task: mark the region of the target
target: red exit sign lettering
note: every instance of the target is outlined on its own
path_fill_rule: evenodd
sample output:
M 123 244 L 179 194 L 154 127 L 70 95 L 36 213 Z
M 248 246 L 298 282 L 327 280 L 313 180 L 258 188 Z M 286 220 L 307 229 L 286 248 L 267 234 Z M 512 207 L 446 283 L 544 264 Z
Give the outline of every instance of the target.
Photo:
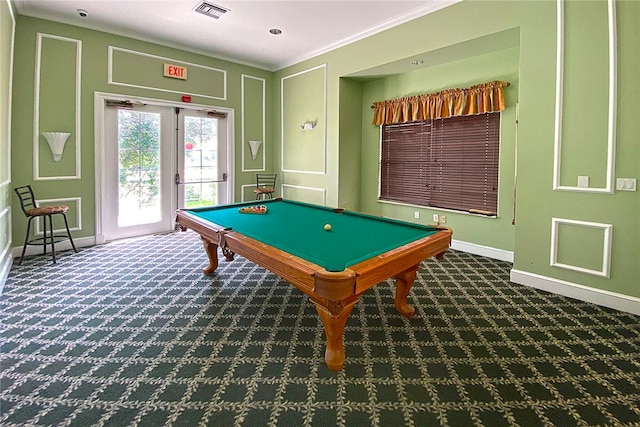
M 187 79 L 187 71 L 186 67 L 183 67 L 175 65 L 168 64 L 164 64 L 164 76 L 167 77 L 185 80 Z

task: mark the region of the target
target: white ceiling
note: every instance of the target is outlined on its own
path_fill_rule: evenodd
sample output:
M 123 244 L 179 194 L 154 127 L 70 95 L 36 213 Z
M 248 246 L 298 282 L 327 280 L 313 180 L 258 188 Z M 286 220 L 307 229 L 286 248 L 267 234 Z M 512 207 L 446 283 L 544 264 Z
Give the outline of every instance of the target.
M 14 0 L 18 14 L 32 16 L 136 38 L 274 71 L 443 8 L 461 0 L 432 0 L 420 1 L 398 0 L 332 0 L 326 1 L 304 0 L 253 1 L 231 0 L 205 0 L 230 10 L 220 18 L 214 19 L 194 12 L 201 0 Z M 276 36 L 269 33 L 272 28 L 282 29 L 282 34 Z M 80 17 L 77 9 L 87 10 L 87 18 Z

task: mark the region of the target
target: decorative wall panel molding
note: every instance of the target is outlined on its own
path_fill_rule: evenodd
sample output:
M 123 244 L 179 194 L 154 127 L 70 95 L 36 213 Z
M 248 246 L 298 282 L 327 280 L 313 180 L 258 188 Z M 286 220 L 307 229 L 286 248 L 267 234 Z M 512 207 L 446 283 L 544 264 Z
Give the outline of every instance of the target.
M 69 231 L 78 231 L 82 230 L 81 212 L 82 210 L 81 197 L 71 197 L 69 198 L 41 199 L 37 201 L 39 206 L 62 205 L 68 205 L 71 212 L 72 209 L 75 213 L 74 216 L 67 214 L 67 218 L 69 222 Z M 35 226 L 34 229 L 34 235 L 40 236 L 44 234 L 41 225 L 41 219 L 34 221 Z M 54 223 L 54 232 L 66 232 L 65 228 L 56 228 Z M 76 224 L 74 227 L 72 223 L 75 215 Z M 75 203 L 75 209 L 73 208 Z
M 38 33 L 37 37 L 35 69 L 33 134 L 33 168 L 35 181 L 81 179 L 81 85 L 82 41 L 50 34 Z M 53 162 L 52 154 L 42 132 L 69 132 L 71 135 L 65 146 L 62 162 Z
M 220 69 L 160 56 L 117 47 L 109 45 L 108 58 L 108 84 L 179 94 L 184 94 L 218 100 L 227 100 L 227 71 Z M 187 80 L 174 79 L 165 77 L 163 72 L 165 62 L 188 68 Z
M 550 265 L 552 266 L 608 278 L 610 273 L 610 266 L 612 246 L 612 231 L 613 225 L 608 224 L 557 218 L 552 218 L 552 227 L 550 259 Z M 567 263 L 558 262 L 559 247 L 561 244 L 559 237 L 559 228 L 563 225 L 569 225 L 594 229 L 598 229 L 602 231 L 602 245 L 601 252 L 602 258 L 600 270 L 591 269 L 580 266 L 567 264 Z M 571 246 L 575 252 L 575 245 Z M 587 248 L 583 248 L 580 250 L 587 250 Z
M 326 174 L 327 166 L 327 140 L 326 136 L 327 98 L 327 82 L 326 63 L 318 66 L 281 78 L 281 167 L 282 171 L 307 174 Z
M 281 187 L 281 193 L 283 198 L 326 206 L 326 189 L 322 188 L 304 186 L 287 184 L 283 184 Z
M 266 151 L 268 146 L 266 138 L 266 83 L 265 79 L 244 74 L 241 74 L 241 111 L 242 129 L 241 144 L 242 172 L 258 172 L 266 170 Z M 258 146 L 256 159 L 252 159 L 249 143 L 249 141 L 262 141 Z M 260 85 L 258 103 L 255 102 L 256 94 L 251 92 L 250 85 Z M 254 127 L 247 125 L 256 120 L 261 121 L 261 133 L 257 133 Z
M 579 76 L 581 78 L 597 71 L 597 65 L 608 69 L 608 81 L 606 87 L 599 88 L 589 84 L 583 84 L 580 91 L 581 97 L 588 93 L 603 92 L 607 102 L 586 102 L 584 98 L 578 98 L 575 90 L 571 93 L 576 107 L 583 108 L 585 113 L 592 114 L 595 105 L 607 105 L 606 117 L 607 129 L 601 129 L 603 147 L 597 147 L 604 155 L 590 153 L 586 138 L 577 137 L 577 133 L 586 131 L 578 128 L 570 129 L 574 137 L 569 141 L 565 140 L 567 136 L 563 130 L 563 117 L 567 99 L 565 95 L 566 84 L 565 79 L 567 48 L 579 49 L 574 40 L 572 44 L 567 42 L 565 0 L 557 0 L 557 54 L 554 156 L 553 190 L 559 190 L 594 193 L 613 193 L 615 152 L 616 107 L 617 95 L 616 87 L 617 57 L 615 0 L 606 0 L 607 38 L 607 64 L 597 63 L 599 51 L 596 44 L 592 44 L 591 55 L 580 55 L 586 63 L 574 65 L 580 68 Z M 590 186 L 588 177 L 593 174 L 593 165 L 583 160 L 587 158 L 602 158 L 606 161 L 601 167 L 603 172 L 599 178 L 605 184 L 601 186 Z M 572 7 L 598 7 L 603 2 L 571 2 Z M 563 162 L 569 162 L 573 167 L 569 178 L 562 175 Z M 575 147 L 570 157 L 563 153 L 570 142 Z M 583 123 L 590 126 L 601 121 L 593 121 L 586 114 Z M 593 20 L 589 23 L 582 19 L 583 25 L 593 25 Z M 592 13 L 588 15 L 595 19 L 599 13 Z M 581 184 L 579 174 L 586 177 Z M 598 32 L 594 29 L 590 33 L 597 36 Z M 569 179 L 573 180 L 570 184 L 566 183 Z M 581 22 L 578 18 L 572 22 Z

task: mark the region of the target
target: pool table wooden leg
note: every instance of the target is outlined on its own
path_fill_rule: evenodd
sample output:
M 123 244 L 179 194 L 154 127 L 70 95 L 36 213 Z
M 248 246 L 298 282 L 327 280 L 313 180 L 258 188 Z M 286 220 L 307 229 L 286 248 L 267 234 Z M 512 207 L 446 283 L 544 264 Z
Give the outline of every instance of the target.
M 209 260 L 209 266 L 203 270 L 204 274 L 208 275 L 213 273 L 217 268 L 218 264 L 217 249 L 218 245 L 211 242 L 203 238 L 202 240 L 207 255 Z
M 415 309 L 407 303 L 407 298 L 417 274 L 418 266 L 415 267 L 395 276 L 396 282 L 395 307 L 403 316 L 410 318 L 415 314 Z
M 316 309 L 324 325 L 326 337 L 325 361 L 328 368 L 334 371 L 339 371 L 344 367 L 345 355 L 343 340 L 344 328 L 347 320 L 355 304 L 358 300 L 356 299 L 350 302 L 340 301 L 327 301 L 329 307 L 316 301 L 311 300 L 316 304 Z M 336 306 L 339 306 L 339 314 L 331 314 L 336 311 Z

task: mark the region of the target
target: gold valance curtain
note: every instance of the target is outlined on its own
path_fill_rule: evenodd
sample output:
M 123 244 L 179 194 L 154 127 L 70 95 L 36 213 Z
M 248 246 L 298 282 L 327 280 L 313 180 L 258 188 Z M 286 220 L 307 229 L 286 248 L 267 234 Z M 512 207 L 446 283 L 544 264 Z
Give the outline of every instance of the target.
M 372 106 L 374 113 L 372 125 L 392 124 L 477 114 L 501 111 L 505 109 L 504 88 L 509 86 L 509 82 L 494 81 L 476 85 L 463 89 L 449 89 L 434 93 L 374 102 Z

